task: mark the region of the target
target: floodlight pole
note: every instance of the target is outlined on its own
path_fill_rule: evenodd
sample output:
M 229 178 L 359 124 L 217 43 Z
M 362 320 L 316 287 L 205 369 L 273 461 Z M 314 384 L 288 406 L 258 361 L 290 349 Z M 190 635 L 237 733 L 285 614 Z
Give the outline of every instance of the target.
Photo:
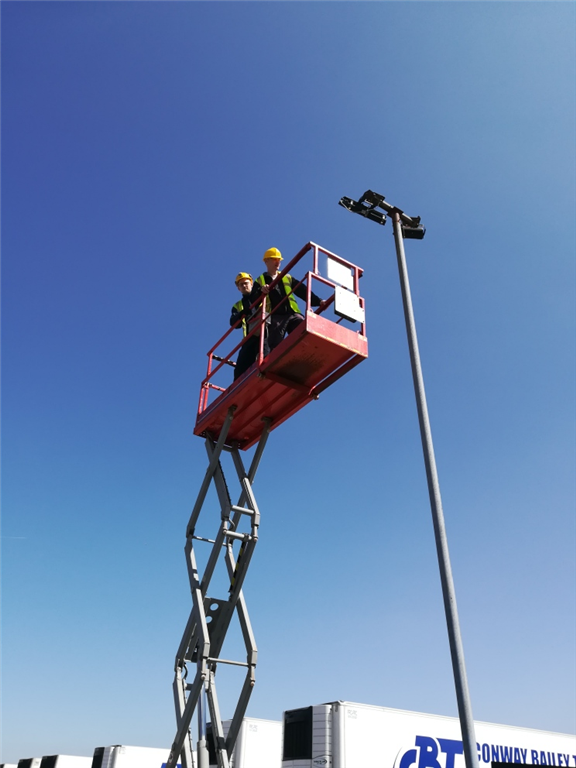
M 436 465 L 430 424 L 429 420 L 413 310 L 405 256 L 400 211 L 393 211 L 392 216 L 397 257 L 412 371 L 426 471 L 442 588 L 456 692 L 463 742 L 465 760 L 467 768 L 478 768 L 477 747 L 458 616 L 455 591 L 450 562 L 439 483 Z
M 477 747 L 458 616 L 455 591 L 450 562 L 438 476 L 437 472 L 420 358 L 403 241 L 405 236 L 415 239 L 422 239 L 426 230 L 420 224 L 420 218 L 409 217 L 402 211 L 386 202 L 383 196 L 367 191 L 358 202 L 344 197 L 339 203 L 351 211 L 384 225 L 387 217 L 375 209 L 381 208 L 392 217 L 399 273 L 414 385 L 436 544 L 455 685 L 466 768 L 478 768 Z

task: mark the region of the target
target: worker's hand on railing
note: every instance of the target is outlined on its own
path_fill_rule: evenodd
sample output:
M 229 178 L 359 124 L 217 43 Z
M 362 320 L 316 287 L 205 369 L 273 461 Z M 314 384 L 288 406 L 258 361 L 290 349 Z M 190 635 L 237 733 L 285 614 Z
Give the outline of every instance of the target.
M 265 284 L 261 286 L 261 291 L 264 295 L 268 295 L 270 290 L 270 286 Z

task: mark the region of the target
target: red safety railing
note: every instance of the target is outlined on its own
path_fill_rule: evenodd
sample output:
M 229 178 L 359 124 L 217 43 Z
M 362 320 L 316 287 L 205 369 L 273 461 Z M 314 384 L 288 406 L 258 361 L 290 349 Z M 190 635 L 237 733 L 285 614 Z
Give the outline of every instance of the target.
M 292 291 L 276 306 L 275 310 L 289 299 L 299 285 L 306 285 L 306 307 L 304 313 L 313 312 L 317 315 L 326 312 L 333 303 L 335 295 L 334 291 L 339 284 L 322 275 L 319 269 L 319 258 L 321 254 L 350 270 L 353 286 L 353 291 L 358 298 L 361 308 L 364 309 L 364 302 L 359 292 L 359 280 L 363 273 L 361 268 L 313 242 L 309 242 L 293 257 L 269 285 L 270 290 L 299 263 L 309 254 L 312 258 L 312 268 L 306 272 L 302 280 L 292 287 Z M 260 317 L 255 313 L 250 320 L 249 333 L 225 355 L 215 353 L 226 341 L 232 332 L 241 327 L 242 319 L 238 320 L 208 351 L 207 373 L 201 385 L 198 409 L 199 418 L 209 405 L 209 396 L 211 389 L 221 393 L 226 392 L 228 388 L 215 384 L 213 378 L 227 366 L 235 366 L 231 359 L 249 339 L 256 335 L 260 337 L 259 351 L 255 364 L 259 368 L 264 360 L 264 341 L 266 324 L 272 313 L 266 313 L 266 296 L 261 296 L 252 305 L 251 309 L 258 309 Z M 312 287 L 313 281 L 327 287 L 331 293 L 316 309 L 312 308 Z M 360 323 L 359 334 L 366 337 L 365 320 Z M 340 316 L 334 323 L 339 324 L 344 320 Z

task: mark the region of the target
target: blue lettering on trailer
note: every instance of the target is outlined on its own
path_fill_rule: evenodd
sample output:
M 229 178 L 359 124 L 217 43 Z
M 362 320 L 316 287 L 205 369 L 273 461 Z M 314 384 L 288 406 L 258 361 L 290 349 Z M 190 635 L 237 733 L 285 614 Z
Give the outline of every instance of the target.
M 440 745 L 442 752 L 446 754 L 445 768 L 454 768 L 455 758 L 456 755 L 463 754 L 463 742 L 458 740 L 446 739 L 439 738 L 438 741 Z
M 409 768 L 416 763 L 418 754 L 418 750 L 414 749 L 409 749 L 402 753 L 401 751 L 401 756 L 399 763 L 397 758 L 395 765 L 395 768 Z
M 455 768 L 455 759 L 457 755 L 463 755 L 463 743 L 459 740 L 449 739 L 418 735 L 415 738 L 415 746 L 402 750 L 398 755 L 394 764 L 394 768 Z M 484 763 L 499 762 L 513 764 L 527 764 L 528 749 L 504 745 L 497 745 L 486 743 L 477 743 L 478 761 Z M 576 755 L 541 751 L 530 749 L 531 763 L 536 766 L 548 766 L 556 768 L 576 768 Z
M 415 743 L 415 748 L 410 748 L 400 753 L 395 763 L 395 768 L 410 768 L 415 765 L 418 768 L 454 768 L 455 755 L 459 754 L 463 754 L 463 746 L 461 741 L 449 739 L 436 739 L 432 737 L 424 736 L 416 736 Z M 442 764 L 439 762 L 438 757 L 442 752 L 446 757 Z
M 419 755 L 418 768 L 441 768 L 440 764 L 437 759 L 439 751 L 439 744 L 437 740 L 431 737 L 417 736 L 415 741 L 417 749 L 419 747 Z

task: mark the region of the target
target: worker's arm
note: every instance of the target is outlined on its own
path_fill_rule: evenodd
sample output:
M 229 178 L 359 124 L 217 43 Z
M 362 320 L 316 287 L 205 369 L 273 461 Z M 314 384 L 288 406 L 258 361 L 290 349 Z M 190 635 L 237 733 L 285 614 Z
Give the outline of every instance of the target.
M 292 283 L 293 293 L 299 298 L 306 302 L 307 298 L 307 287 L 303 284 L 298 285 L 298 281 L 291 277 Z M 319 297 L 312 291 L 311 294 L 311 303 L 312 307 L 319 307 L 323 300 Z M 296 289 L 294 291 L 294 285 L 297 285 Z
M 262 287 L 256 280 L 253 284 L 252 290 L 250 296 L 250 303 L 253 304 L 257 299 L 261 297 L 262 293 Z
M 241 319 L 249 314 L 244 310 L 241 312 L 235 307 L 233 305 L 230 318 L 230 326 L 234 326 Z
M 255 281 L 250 296 L 250 303 L 253 304 L 259 299 L 262 300 L 264 296 L 268 296 L 270 289 L 268 284 L 261 285 Z M 261 304 L 261 300 L 254 306 L 253 312 L 258 312 Z

